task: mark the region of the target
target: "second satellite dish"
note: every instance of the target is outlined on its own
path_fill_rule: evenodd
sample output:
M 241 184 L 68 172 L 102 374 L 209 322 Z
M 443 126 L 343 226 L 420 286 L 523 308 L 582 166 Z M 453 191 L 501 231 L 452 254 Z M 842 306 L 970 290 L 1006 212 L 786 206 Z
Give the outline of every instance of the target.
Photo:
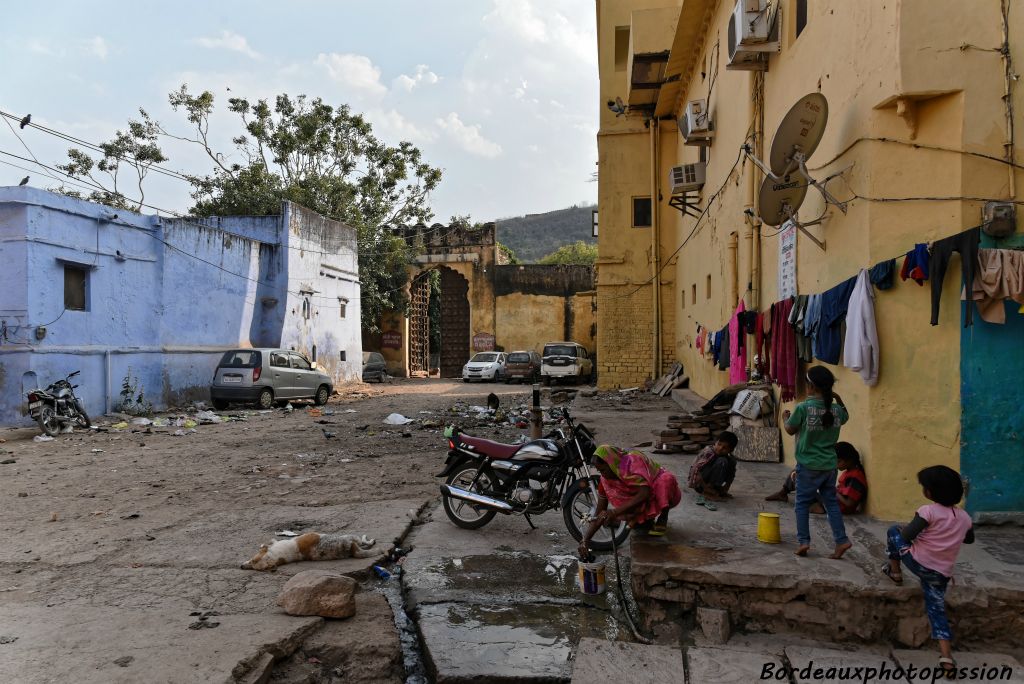
M 820 93 L 812 93 L 800 99 L 789 111 L 781 121 L 771 145 L 769 164 L 772 174 L 779 177 L 787 175 L 799 165 L 794 159 L 795 153 L 800 152 L 806 161 L 813 153 L 823 137 L 828 117 L 828 106 L 826 98 Z
M 781 179 L 774 179 L 770 176 L 766 176 L 760 189 L 758 199 L 759 214 L 763 222 L 770 226 L 778 226 L 792 217 L 800 207 L 803 202 L 808 190 L 808 184 L 803 178 L 794 175 Z

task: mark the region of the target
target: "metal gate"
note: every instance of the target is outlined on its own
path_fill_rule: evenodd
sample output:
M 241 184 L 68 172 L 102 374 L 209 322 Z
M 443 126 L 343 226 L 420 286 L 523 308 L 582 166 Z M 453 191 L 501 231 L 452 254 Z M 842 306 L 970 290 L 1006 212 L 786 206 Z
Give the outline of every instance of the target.
M 412 282 L 410 290 L 409 366 L 410 374 L 421 374 L 429 371 L 429 319 L 428 310 L 430 290 L 430 271 L 419 276 Z
M 468 281 L 459 273 L 449 268 L 441 267 L 441 334 L 440 371 L 442 377 L 461 377 L 462 368 L 469 359 L 470 341 L 470 310 L 468 296 Z

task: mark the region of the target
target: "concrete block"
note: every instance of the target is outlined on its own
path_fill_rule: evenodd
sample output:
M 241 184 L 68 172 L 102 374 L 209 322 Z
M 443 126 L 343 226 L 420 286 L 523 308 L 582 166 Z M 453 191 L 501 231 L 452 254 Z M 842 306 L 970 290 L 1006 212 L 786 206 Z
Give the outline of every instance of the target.
M 728 611 L 715 608 L 702 607 L 698 607 L 696 613 L 697 621 L 704 635 L 711 643 L 720 644 L 724 644 L 728 642 L 730 635 L 730 620 Z
M 930 625 L 926 617 L 922 615 L 913 617 L 903 617 L 898 620 L 896 638 L 899 643 L 914 648 L 922 646 L 930 637 Z
M 746 684 L 759 681 L 781 681 L 774 678 L 763 678 L 762 673 L 766 671 L 777 672 L 783 666 L 778 657 L 770 654 L 719 648 L 689 648 L 686 653 L 690 681 L 711 684 Z M 675 680 L 666 678 L 666 682 Z
M 683 673 L 683 653 L 677 648 L 606 641 L 590 638 L 582 638 L 578 647 L 572 673 L 572 684 L 593 684 L 597 682 L 628 682 L 635 684 L 670 682 L 685 684 L 686 680 Z
M 988 681 L 1009 682 L 1013 684 L 1024 684 L 1024 666 L 1012 656 L 998 653 L 954 652 L 954 658 L 959 669 L 967 671 L 960 681 Z M 927 650 L 893 650 L 893 656 L 900 667 L 907 668 L 912 665 L 918 670 L 935 668 L 938 664 L 938 650 Z

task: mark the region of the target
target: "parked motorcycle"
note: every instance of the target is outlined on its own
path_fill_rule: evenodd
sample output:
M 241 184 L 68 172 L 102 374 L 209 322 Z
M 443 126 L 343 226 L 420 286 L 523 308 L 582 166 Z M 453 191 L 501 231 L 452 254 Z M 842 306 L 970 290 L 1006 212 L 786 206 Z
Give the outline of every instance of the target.
M 581 541 L 596 509 L 598 474 L 589 466 L 596 448 L 593 435 L 584 425 L 574 422 L 567 409 L 560 412 L 567 429 L 558 429 L 545 438 L 520 444 L 504 444 L 467 435 L 453 427 L 446 429 L 449 450 L 444 470 L 436 477 L 446 477 L 445 484 L 440 486 L 444 510 L 454 524 L 465 529 L 478 529 L 490 522 L 497 513 L 523 515 L 533 528 L 531 516 L 561 507 L 564 523 L 575 540 Z M 622 522 L 614 528 L 602 527 L 590 542 L 595 551 L 611 551 L 613 532 L 616 544 L 623 544 L 630 529 Z
M 70 384 L 70 379 L 78 375 L 81 371 L 75 371 L 63 379 L 50 384 L 47 388 L 30 390 L 27 395 L 29 415 L 38 422 L 41 429 L 48 436 L 55 437 L 66 424 L 86 428 L 90 427 L 90 420 L 80 399 L 73 392 L 79 386 Z

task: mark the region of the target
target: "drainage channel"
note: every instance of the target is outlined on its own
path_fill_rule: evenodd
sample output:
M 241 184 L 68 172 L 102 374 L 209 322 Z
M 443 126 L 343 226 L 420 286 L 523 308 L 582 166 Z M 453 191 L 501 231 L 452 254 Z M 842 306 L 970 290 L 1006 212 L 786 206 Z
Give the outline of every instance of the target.
M 405 674 L 405 684 L 428 684 L 429 680 L 419 637 L 416 626 L 407 613 L 403 587 L 401 581 L 401 576 L 396 576 L 390 581 L 386 581 L 375 589 L 387 599 L 393 612 L 395 625 L 398 632 Z

